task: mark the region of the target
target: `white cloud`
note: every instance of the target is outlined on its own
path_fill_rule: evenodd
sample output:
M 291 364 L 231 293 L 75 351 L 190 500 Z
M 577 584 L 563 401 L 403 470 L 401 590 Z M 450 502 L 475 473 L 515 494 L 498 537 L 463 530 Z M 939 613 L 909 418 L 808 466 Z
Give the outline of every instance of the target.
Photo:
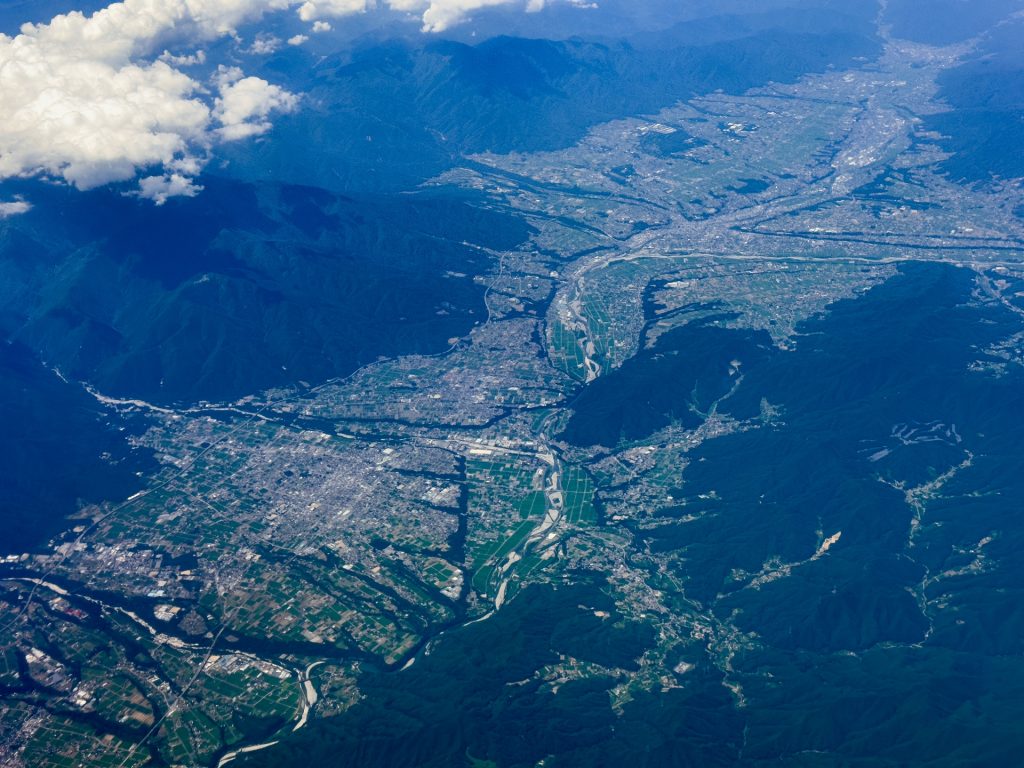
M 423 30 L 429 32 L 441 32 L 462 21 L 465 16 L 473 11 L 486 7 L 508 4 L 509 0 L 433 0 L 423 14 Z
M 139 180 L 139 196 L 154 201 L 158 206 L 163 204 L 170 198 L 179 196 L 194 197 L 204 188 L 195 184 L 192 178 L 178 173 L 169 173 L 162 175 L 145 177 Z
M 176 67 L 195 66 L 204 64 L 206 60 L 206 55 L 204 51 L 200 50 L 193 54 L 183 55 L 177 55 L 165 50 L 158 59 Z
M 296 34 L 288 39 L 288 44 L 292 46 L 300 46 L 309 40 L 309 36 L 301 34 Z
M 299 7 L 298 14 L 303 21 L 313 21 L 327 17 L 342 17 L 383 7 L 396 11 L 413 14 L 421 21 L 423 31 L 431 33 L 441 32 L 463 21 L 474 11 L 485 8 L 506 5 L 520 6 L 528 12 L 541 11 L 545 6 L 545 0 L 308 0 Z M 579 0 L 568 0 L 573 3 Z
M 272 111 L 289 112 L 297 107 L 298 97 L 257 77 L 244 77 L 240 69 L 221 67 L 216 77 L 220 94 L 215 101 L 214 116 L 221 125 L 216 131 L 223 140 L 232 141 L 264 133 L 272 127 L 268 119 Z
M 282 42 L 279 38 L 271 34 L 263 33 L 258 33 L 249 49 L 249 53 L 257 55 L 269 55 L 274 53 L 280 49 Z
M 0 201 L 0 220 L 13 216 L 25 213 L 30 210 L 32 206 L 28 202 L 21 200 L 15 200 L 13 201 Z
M 237 25 L 269 10 L 288 7 L 291 0 L 124 0 L 89 16 L 76 12 L 55 17 L 47 24 L 26 24 L 15 38 L 0 34 L 0 178 L 41 174 L 62 179 L 82 189 L 133 178 L 141 169 L 199 168 L 199 160 L 216 138 L 229 139 L 265 132 L 270 110 L 291 108 L 295 103 L 282 89 L 253 77 L 225 86 L 212 106 L 205 87 L 175 67 L 201 62 L 200 53 L 180 56 L 157 54 L 168 46 L 194 44 L 232 33 Z M 180 169 L 169 175 L 159 174 L 147 178 L 168 179 L 160 194 L 188 194 L 190 187 L 173 179 Z M 157 189 L 156 182 L 149 181 L 149 189 Z
M 385 0 L 392 10 L 417 13 L 421 18 L 423 31 L 434 33 L 441 32 L 463 21 L 474 11 L 485 8 L 506 5 L 519 5 L 529 12 L 534 12 L 544 9 L 545 0 Z
M 322 33 L 331 31 L 332 27 L 330 23 L 323 21 L 316 21 L 311 28 L 314 33 Z
M 376 0 L 309 0 L 301 5 L 298 11 L 299 18 L 305 21 L 312 21 L 324 17 L 341 17 L 367 11 L 375 8 L 377 4 Z

